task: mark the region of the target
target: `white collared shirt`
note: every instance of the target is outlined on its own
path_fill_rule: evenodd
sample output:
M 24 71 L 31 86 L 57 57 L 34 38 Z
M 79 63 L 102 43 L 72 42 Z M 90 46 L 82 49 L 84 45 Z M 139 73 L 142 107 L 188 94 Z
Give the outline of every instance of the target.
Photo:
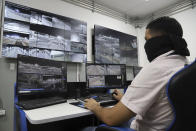
M 168 101 L 168 99 L 166 93 L 166 86 L 168 82 L 172 75 L 182 68 L 183 68 L 187 61 L 186 57 L 185 57 L 178 55 L 168 55 L 174 51 L 170 51 L 156 58 L 139 72 L 139 73 L 132 82 L 131 84 L 122 98 L 121 101 L 124 105 L 132 111 L 137 114 L 136 119 L 131 125 L 131 129 L 132 128 L 138 131 L 162 131 L 166 130 L 171 123 L 174 117 L 173 114 L 171 106 Z

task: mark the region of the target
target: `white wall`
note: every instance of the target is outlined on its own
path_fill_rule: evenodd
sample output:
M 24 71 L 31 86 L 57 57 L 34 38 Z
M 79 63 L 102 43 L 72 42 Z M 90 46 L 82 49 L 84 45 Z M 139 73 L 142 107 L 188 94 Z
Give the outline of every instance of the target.
M 189 51 L 190 49 L 190 54 L 191 54 L 189 58 L 190 62 L 191 61 L 195 60 L 196 56 L 196 8 L 192 8 L 194 9 L 190 9 L 174 15 L 172 17 L 176 18 L 181 24 L 183 29 L 184 34 L 183 36 L 187 42 L 188 46 Z
M 145 34 L 145 26 L 147 25 L 143 26 L 142 28 L 138 28 L 136 29 L 137 31 L 138 44 L 138 48 L 139 58 L 138 57 L 139 61 L 139 65 L 143 67 L 144 66 L 148 63 L 147 57 L 144 49 L 145 39 L 144 40 Z
M 92 61 L 92 45 L 91 47 L 92 41 L 92 29 L 94 28 L 94 24 L 100 25 L 103 26 L 116 30 L 129 34 L 134 35 L 136 35 L 136 32 L 134 27 L 130 25 L 112 18 L 96 13 L 93 13 L 92 11 L 73 5 L 65 2 L 61 0 L 8 0 L 8 1 L 16 3 L 23 5 L 41 10 L 65 16 L 73 18 L 87 22 L 87 52 L 88 56 L 87 57 L 87 61 Z
M 177 14 L 170 16 L 178 20 L 180 23 L 183 29 L 184 34 L 183 36 L 185 40 L 186 40 L 188 45 L 188 49 L 190 50 L 190 57 L 188 57 L 189 61 L 191 61 L 195 60 L 196 56 L 196 8 L 186 10 Z M 145 23 L 143 28 L 137 29 L 138 34 L 139 48 L 139 52 L 140 66 L 145 66 L 148 62 L 144 49 L 145 40 L 144 39 L 145 31 L 145 27 L 147 23 Z

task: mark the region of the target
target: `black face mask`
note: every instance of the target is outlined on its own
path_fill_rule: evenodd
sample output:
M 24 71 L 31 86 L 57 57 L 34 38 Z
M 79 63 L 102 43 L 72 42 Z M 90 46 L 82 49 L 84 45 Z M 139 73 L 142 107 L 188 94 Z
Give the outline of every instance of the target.
M 184 56 L 190 56 L 189 50 L 188 50 L 186 41 L 182 38 L 180 37 L 164 35 L 165 36 L 160 36 L 152 38 L 146 41 L 145 46 L 144 46 L 147 56 L 147 57 L 149 61 L 150 62 L 157 57 L 169 51 L 173 50 L 175 51 L 171 54 L 170 55 L 176 54 Z

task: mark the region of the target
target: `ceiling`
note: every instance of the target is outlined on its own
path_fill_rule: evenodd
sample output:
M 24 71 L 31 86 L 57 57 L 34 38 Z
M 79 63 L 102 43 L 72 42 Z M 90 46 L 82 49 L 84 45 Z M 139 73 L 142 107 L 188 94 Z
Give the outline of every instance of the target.
M 168 7 L 176 4 L 183 1 L 184 0 L 95 0 L 95 2 L 100 4 L 104 6 L 119 12 L 127 14 L 129 17 L 136 18 L 142 18 L 149 15 L 153 14 L 155 12 L 159 11 Z

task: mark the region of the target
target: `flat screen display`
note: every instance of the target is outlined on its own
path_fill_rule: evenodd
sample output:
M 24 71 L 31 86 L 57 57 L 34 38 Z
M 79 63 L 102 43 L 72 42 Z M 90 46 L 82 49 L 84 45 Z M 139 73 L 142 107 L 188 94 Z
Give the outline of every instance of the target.
M 131 66 L 137 66 L 138 64 L 137 42 L 137 40 L 136 36 L 129 35 L 121 32 L 104 27 L 103 26 L 95 25 L 94 28 L 94 47 L 95 63 L 112 64 L 125 64 Z
M 20 91 L 33 91 L 38 90 L 57 91 L 64 91 L 66 90 L 67 74 L 67 66 L 65 62 L 62 62 L 44 59 L 43 58 L 29 57 L 31 56 L 18 55 L 17 64 L 17 89 Z
M 105 87 L 105 77 L 103 76 L 90 76 L 86 77 L 88 78 L 88 83 L 90 88 L 98 88 Z
M 9 58 L 16 58 L 18 53 L 19 54 L 31 56 L 42 58 L 50 59 L 58 61 L 64 61 L 77 62 L 81 63 L 86 62 L 87 46 L 87 23 L 82 21 L 51 13 L 31 8 L 6 1 L 5 3 L 4 26 L 3 35 L 3 39 L 2 56 Z
M 90 88 L 124 88 L 124 84 L 126 80 L 126 66 L 123 64 L 86 64 L 86 75 L 89 89 Z

